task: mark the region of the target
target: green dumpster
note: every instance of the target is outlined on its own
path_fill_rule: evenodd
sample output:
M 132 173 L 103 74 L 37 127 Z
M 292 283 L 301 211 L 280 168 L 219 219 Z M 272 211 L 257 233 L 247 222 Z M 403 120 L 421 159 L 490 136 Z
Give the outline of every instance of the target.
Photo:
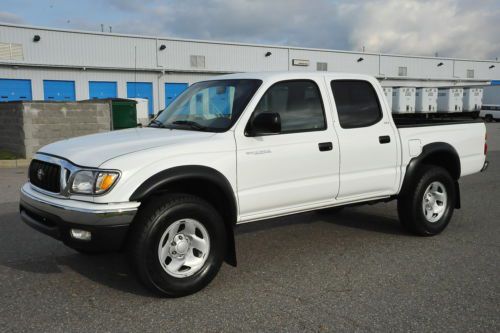
M 135 100 L 123 99 L 111 99 L 112 111 L 112 126 L 114 130 L 137 127 L 137 115 L 136 106 L 137 102 Z

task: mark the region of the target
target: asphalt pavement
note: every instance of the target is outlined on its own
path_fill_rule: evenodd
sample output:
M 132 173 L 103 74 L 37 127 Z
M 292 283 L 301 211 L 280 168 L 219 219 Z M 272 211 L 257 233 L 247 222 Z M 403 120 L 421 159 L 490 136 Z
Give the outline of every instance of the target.
M 200 293 L 179 299 L 161 299 L 149 293 L 131 276 L 123 254 L 84 256 L 29 228 L 21 222 L 18 213 L 18 189 L 25 180 L 27 171 L 20 169 L 0 169 L 0 331 L 73 332 L 126 332 L 130 331 L 199 332 L 263 332 L 416 331 L 420 332 L 449 331 L 500 332 L 500 124 L 488 125 L 490 140 L 490 167 L 486 172 L 461 179 L 462 209 L 456 211 L 448 228 L 440 236 L 424 238 L 405 233 L 398 225 L 395 202 L 344 209 L 339 215 L 310 213 L 239 226 L 236 238 L 239 265 L 236 269 L 225 264 L 213 282 Z

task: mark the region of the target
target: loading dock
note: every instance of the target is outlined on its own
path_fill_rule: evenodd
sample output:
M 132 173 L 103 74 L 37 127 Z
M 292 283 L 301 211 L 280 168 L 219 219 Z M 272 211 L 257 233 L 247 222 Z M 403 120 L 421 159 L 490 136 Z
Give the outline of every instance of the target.
M 101 81 L 89 81 L 89 99 L 96 99 L 117 98 L 117 82 Z
M 172 83 L 169 82 L 165 83 L 165 105 L 166 107 L 170 105 L 173 101 L 178 96 L 188 87 L 188 83 Z
M 0 79 L 0 102 L 15 101 L 23 101 L 32 100 L 31 80 L 17 79 Z
M 75 85 L 74 81 L 47 80 L 43 80 L 44 96 L 44 100 L 55 101 L 76 101 L 75 94 Z
M 127 98 L 143 98 L 148 100 L 148 111 L 151 116 L 153 113 L 153 92 L 152 94 L 153 88 L 151 82 L 127 82 Z

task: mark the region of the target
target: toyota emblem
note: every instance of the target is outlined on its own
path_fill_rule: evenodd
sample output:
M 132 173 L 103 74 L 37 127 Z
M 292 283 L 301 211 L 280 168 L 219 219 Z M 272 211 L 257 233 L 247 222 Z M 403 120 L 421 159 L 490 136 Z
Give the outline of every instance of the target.
M 37 173 L 37 177 L 41 182 L 42 180 L 45 175 L 44 171 L 42 170 L 44 169 L 38 169 Z

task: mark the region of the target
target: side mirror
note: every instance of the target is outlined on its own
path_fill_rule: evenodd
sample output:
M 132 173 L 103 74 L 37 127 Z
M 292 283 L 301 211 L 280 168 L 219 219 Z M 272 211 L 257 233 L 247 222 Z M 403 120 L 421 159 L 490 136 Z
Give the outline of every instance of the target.
M 255 136 L 275 134 L 279 134 L 281 131 L 281 121 L 279 113 L 261 113 L 254 117 L 251 122 L 250 127 L 246 132 L 251 136 Z

